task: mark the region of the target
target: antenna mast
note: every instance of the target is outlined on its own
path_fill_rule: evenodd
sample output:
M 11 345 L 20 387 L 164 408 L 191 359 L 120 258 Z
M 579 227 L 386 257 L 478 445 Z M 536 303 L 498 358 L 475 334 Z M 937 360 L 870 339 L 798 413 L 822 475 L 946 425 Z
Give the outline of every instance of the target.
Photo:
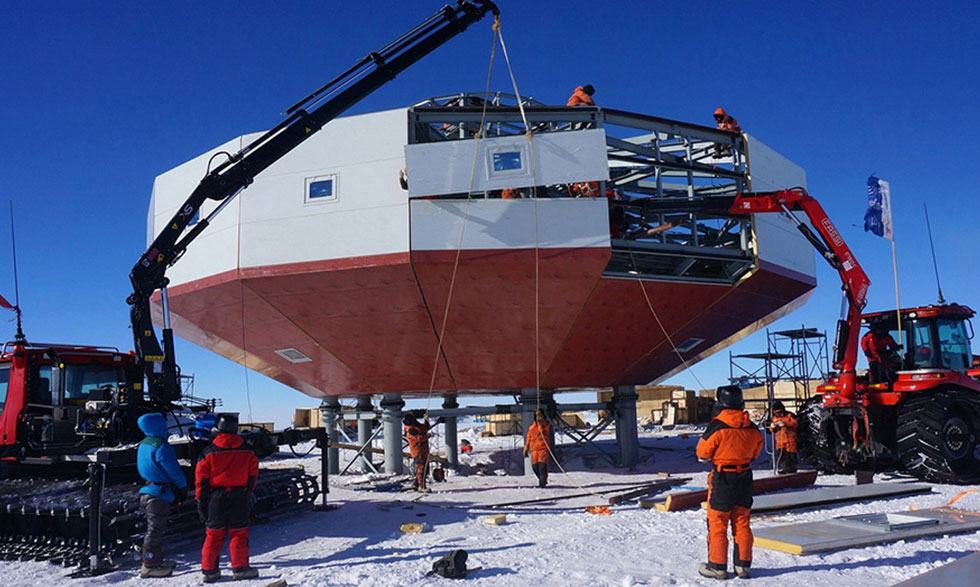
M 941 289 L 934 247 L 927 207 L 925 203 L 923 203 L 931 251 L 937 285 L 938 295 L 938 302 L 941 306 L 945 301 Z
M 27 343 L 26 338 L 22 330 L 21 311 L 19 304 L 19 291 L 16 250 L 13 207 L 13 201 L 9 201 L 10 209 L 10 219 L 13 263 L 13 268 L 15 291 L 15 299 L 14 310 L 16 314 L 16 321 L 17 323 L 15 337 L 15 342 L 20 343 Z

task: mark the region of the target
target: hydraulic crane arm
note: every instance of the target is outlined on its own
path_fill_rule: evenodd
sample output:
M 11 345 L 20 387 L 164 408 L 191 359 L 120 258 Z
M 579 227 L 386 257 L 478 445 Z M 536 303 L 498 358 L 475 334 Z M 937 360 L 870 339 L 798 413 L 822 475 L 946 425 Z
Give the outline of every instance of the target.
M 169 323 L 166 290 L 168 282 L 166 271 L 183 253 L 188 245 L 208 226 L 210 220 L 259 174 L 313 135 L 329 122 L 431 52 L 451 39 L 490 12 L 500 14 L 492 0 L 457 0 L 380 50 L 366 56 L 349 69 L 288 109 L 282 122 L 226 160 L 206 175 L 132 269 L 130 277 L 134 292 L 128 297 L 137 360 L 146 374 L 149 397 L 169 404 L 180 398 L 178 370 L 174 357 L 172 332 Z M 157 338 L 150 315 L 150 298 L 156 290 L 161 290 L 164 315 L 163 347 Z M 212 213 L 188 230 L 189 225 L 207 199 L 221 202 Z
M 838 323 L 834 361 L 834 368 L 840 372 L 840 398 L 844 403 L 853 400 L 856 389 L 856 366 L 859 344 L 861 313 L 865 305 L 870 281 L 866 274 L 820 204 L 801 187 L 787 190 L 737 194 L 729 211 L 733 214 L 748 214 L 772 212 L 786 212 L 792 218 L 803 235 L 840 275 L 843 291 L 847 301 L 847 307 Z M 796 210 L 804 212 L 813 226 L 813 230 L 790 213 Z

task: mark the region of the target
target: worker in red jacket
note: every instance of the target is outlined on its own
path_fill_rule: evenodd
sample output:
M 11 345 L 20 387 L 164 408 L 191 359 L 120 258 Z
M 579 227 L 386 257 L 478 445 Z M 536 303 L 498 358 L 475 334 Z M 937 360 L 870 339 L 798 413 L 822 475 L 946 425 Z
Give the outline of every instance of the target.
M 797 441 L 797 421 L 793 413 L 787 411 L 781 400 L 773 403 L 773 410 L 771 422 L 769 429 L 774 435 L 778 474 L 787 474 L 796 473 L 798 468 Z
M 718 387 L 715 406 L 721 410 L 712 420 L 698 443 L 696 451 L 699 460 L 712 462 L 712 470 L 708 476 L 708 562 L 699 564 L 699 574 L 708 578 L 727 579 L 728 528 L 731 524 L 734 536 L 734 568 L 739 578 L 750 578 L 753 539 L 749 520 L 753 497 L 753 478 L 750 464 L 760 453 L 763 443 L 762 435 L 744 410 L 744 402 L 741 390 L 736 386 Z
M 229 548 L 234 580 L 240 580 L 258 577 L 257 570 L 249 566 L 249 526 L 252 495 L 258 477 L 258 461 L 253 451 L 243 446 L 243 439 L 238 434 L 238 419 L 236 414 L 219 414 L 215 427 L 217 434 L 210 445 L 204 449 L 196 468 L 196 493 L 199 514 L 206 527 L 206 535 L 202 550 L 202 570 L 206 584 L 221 579 L 217 561 L 224 544 L 225 534 L 229 535 Z
M 876 324 L 861 338 L 861 347 L 869 363 L 869 375 L 871 383 L 879 383 L 895 381 L 900 365 L 900 360 L 897 351 L 901 348 L 891 336 L 883 325 Z
M 523 454 L 526 459 L 530 454 L 532 469 L 538 480 L 538 484 L 541 489 L 547 485 L 550 454 L 550 437 L 551 433 L 550 426 L 543 411 L 539 409 L 535 412 L 534 422 L 528 428 Z
M 570 107 L 579 106 L 594 106 L 596 105 L 592 97 L 594 93 L 594 88 L 590 83 L 585 85 L 576 87 L 573 93 L 568 100 L 566 105 Z

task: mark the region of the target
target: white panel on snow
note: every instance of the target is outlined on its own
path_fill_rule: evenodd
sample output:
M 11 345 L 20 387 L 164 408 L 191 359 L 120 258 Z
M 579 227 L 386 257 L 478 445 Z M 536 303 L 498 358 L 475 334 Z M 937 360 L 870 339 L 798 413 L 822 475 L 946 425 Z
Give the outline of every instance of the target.
M 453 194 L 567 183 L 608 180 L 608 164 L 606 150 L 605 132 L 600 129 L 536 134 L 531 140 L 525 135 L 415 144 L 405 146 L 405 159 L 408 172 L 410 197 Z
M 411 238 L 412 250 L 455 250 L 536 248 L 559 248 L 609 247 L 608 203 L 605 198 L 531 199 L 504 200 L 499 199 L 459 200 L 417 200 L 411 202 Z

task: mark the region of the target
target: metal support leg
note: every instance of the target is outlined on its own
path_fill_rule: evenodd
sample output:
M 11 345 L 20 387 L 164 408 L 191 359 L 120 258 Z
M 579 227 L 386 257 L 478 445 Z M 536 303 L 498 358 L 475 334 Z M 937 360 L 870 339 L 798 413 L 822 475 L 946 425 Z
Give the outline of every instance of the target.
M 527 432 L 534 419 L 534 415 L 533 408 L 538 404 L 538 394 L 536 389 L 532 388 L 525 388 L 521 390 L 519 401 L 522 406 L 528 406 L 533 409 L 530 411 L 525 410 L 521 412 L 522 431 L 526 442 Z M 524 476 L 535 476 L 530 458 L 530 456 L 524 458 Z
M 458 439 L 457 417 L 453 416 L 451 417 L 445 417 L 444 432 L 445 430 L 445 450 L 448 469 L 458 470 L 458 452 L 459 448 Z M 459 407 L 455 394 L 449 394 L 444 397 L 443 409 L 454 409 Z
M 334 475 L 339 474 L 339 449 L 335 447 L 338 441 L 337 421 L 341 411 L 338 397 L 332 397 L 323 398 L 320 408 L 323 426 L 325 428 L 329 445 L 327 452 L 327 466 L 329 474 Z
M 615 386 L 613 393 L 613 401 L 615 412 L 616 435 L 620 464 L 624 468 L 632 469 L 636 466 L 639 457 L 638 430 L 637 423 L 636 404 L 638 397 L 634 386 Z
M 401 474 L 403 470 L 402 439 L 403 417 L 402 409 L 404 402 L 399 393 L 385 393 L 381 402 L 384 438 L 384 468 L 387 473 L 394 474 Z
M 357 408 L 358 418 L 357 422 L 358 440 L 358 446 L 363 447 L 369 443 L 372 435 L 373 420 L 373 411 L 372 398 L 369 396 L 362 396 L 358 398 Z M 372 464 L 371 453 L 367 450 L 363 450 L 361 454 L 361 471 L 367 473 L 375 470 Z M 370 419 L 365 416 L 371 416 Z

